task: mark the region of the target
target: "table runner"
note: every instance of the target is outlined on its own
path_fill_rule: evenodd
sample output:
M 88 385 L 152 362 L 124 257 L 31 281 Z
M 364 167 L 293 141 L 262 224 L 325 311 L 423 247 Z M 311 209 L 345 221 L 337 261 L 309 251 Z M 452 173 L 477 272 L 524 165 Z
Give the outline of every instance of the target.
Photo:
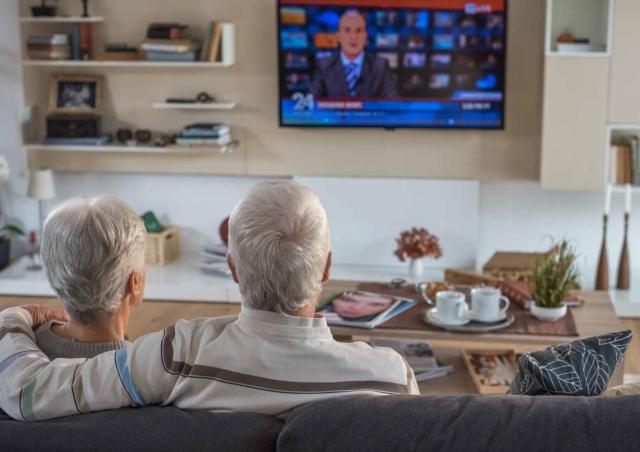
M 527 311 L 515 303 L 511 303 L 508 311 L 516 317 L 514 323 L 508 327 L 500 330 L 492 331 L 491 334 L 515 334 L 545 336 L 579 336 L 578 331 L 572 311 L 573 308 L 569 308 L 566 315 L 560 320 L 553 322 L 546 322 L 538 320 Z M 381 324 L 378 328 L 442 331 L 442 329 L 426 324 L 422 319 L 422 313 L 429 308 L 413 287 L 405 287 L 398 289 L 391 288 L 388 284 L 376 283 L 363 283 L 358 285 L 358 290 L 380 293 L 409 298 L 418 299 L 418 304 L 405 312 Z

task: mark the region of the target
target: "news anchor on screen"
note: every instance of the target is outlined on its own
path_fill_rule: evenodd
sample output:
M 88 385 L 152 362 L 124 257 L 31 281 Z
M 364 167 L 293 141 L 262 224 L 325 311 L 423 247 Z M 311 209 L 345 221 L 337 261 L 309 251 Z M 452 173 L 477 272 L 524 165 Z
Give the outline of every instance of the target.
M 369 53 L 365 51 L 368 35 L 364 16 L 359 11 L 351 9 L 345 12 L 340 18 L 338 30 L 336 34 L 340 50 L 336 55 L 317 60 L 311 90 L 314 97 L 327 97 L 344 98 L 348 97 L 371 98 L 389 98 L 398 97 L 398 93 L 396 80 L 389 67 L 387 60 Z

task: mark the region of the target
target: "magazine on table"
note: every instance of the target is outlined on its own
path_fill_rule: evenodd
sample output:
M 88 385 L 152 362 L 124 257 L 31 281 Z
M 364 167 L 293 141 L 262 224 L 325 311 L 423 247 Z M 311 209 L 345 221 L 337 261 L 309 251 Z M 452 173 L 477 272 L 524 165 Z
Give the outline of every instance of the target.
M 441 377 L 453 372 L 453 367 L 449 365 L 444 364 L 436 358 L 430 344 L 426 341 L 393 339 L 379 339 L 371 339 L 370 344 L 375 347 L 386 347 L 391 348 L 404 357 L 407 362 L 413 369 L 416 380 L 419 382 Z
M 325 316 L 328 324 L 365 328 L 373 328 L 411 308 L 416 304 L 417 300 L 376 293 L 355 290 L 357 291 L 347 291 L 335 294 L 321 301 L 317 311 Z

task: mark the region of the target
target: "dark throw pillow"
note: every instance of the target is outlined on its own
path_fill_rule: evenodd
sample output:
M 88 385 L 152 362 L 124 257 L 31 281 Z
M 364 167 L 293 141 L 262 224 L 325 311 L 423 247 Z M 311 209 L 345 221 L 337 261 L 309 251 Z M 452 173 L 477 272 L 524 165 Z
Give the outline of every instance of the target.
M 516 376 L 507 393 L 517 395 L 537 395 L 546 394 L 580 396 L 591 396 L 601 394 L 607 387 L 608 383 L 616 368 L 622 360 L 625 352 L 632 338 L 632 331 L 624 331 L 575 341 L 524 354 L 519 358 Z

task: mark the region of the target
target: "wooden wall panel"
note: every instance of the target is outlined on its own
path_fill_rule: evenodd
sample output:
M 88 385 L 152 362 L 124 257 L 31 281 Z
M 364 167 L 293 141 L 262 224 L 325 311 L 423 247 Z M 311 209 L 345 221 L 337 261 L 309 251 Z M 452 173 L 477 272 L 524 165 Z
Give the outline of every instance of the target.
M 209 20 L 224 20 L 236 23 L 237 41 L 237 64 L 231 68 L 213 69 L 139 69 L 113 68 L 104 70 L 109 98 L 106 103 L 105 126 L 110 131 L 120 126 L 143 127 L 155 130 L 178 129 L 185 123 L 196 120 L 229 121 L 244 144 L 233 156 L 213 156 L 206 158 L 143 156 L 112 154 L 100 158 L 59 153 L 48 155 L 32 153 L 31 165 L 47 164 L 58 170 L 122 171 L 268 175 L 317 175 L 464 178 L 487 180 L 523 179 L 534 180 L 539 178 L 541 121 L 541 91 L 544 21 L 542 0 L 510 0 L 507 86 L 506 127 L 504 131 L 409 130 L 283 129 L 278 127 L 275 0 L 217 0 L 149 1 L 111 0 L 91 3 L 92 14 L 105 16 L 106 22 L 99 26 L 98 38 L 133 44 L 142 41 L 148 23 L 152 21 L 178 21 L 191 24 L 194 34 L 203 34 Z M 224 100 L 237 100 L 242 105 L 236 112 L 183 113 L 151 110 L 151 102 L 171 96 L 193 95 L 205 89 Z M 27 101 L 42 105 L 46 97 L 46 69 L 25 67 Z M 80 1 L 59 0 L 59 7 L 77 13 Z M 29 5 L 23 0 L 23 9 Z

